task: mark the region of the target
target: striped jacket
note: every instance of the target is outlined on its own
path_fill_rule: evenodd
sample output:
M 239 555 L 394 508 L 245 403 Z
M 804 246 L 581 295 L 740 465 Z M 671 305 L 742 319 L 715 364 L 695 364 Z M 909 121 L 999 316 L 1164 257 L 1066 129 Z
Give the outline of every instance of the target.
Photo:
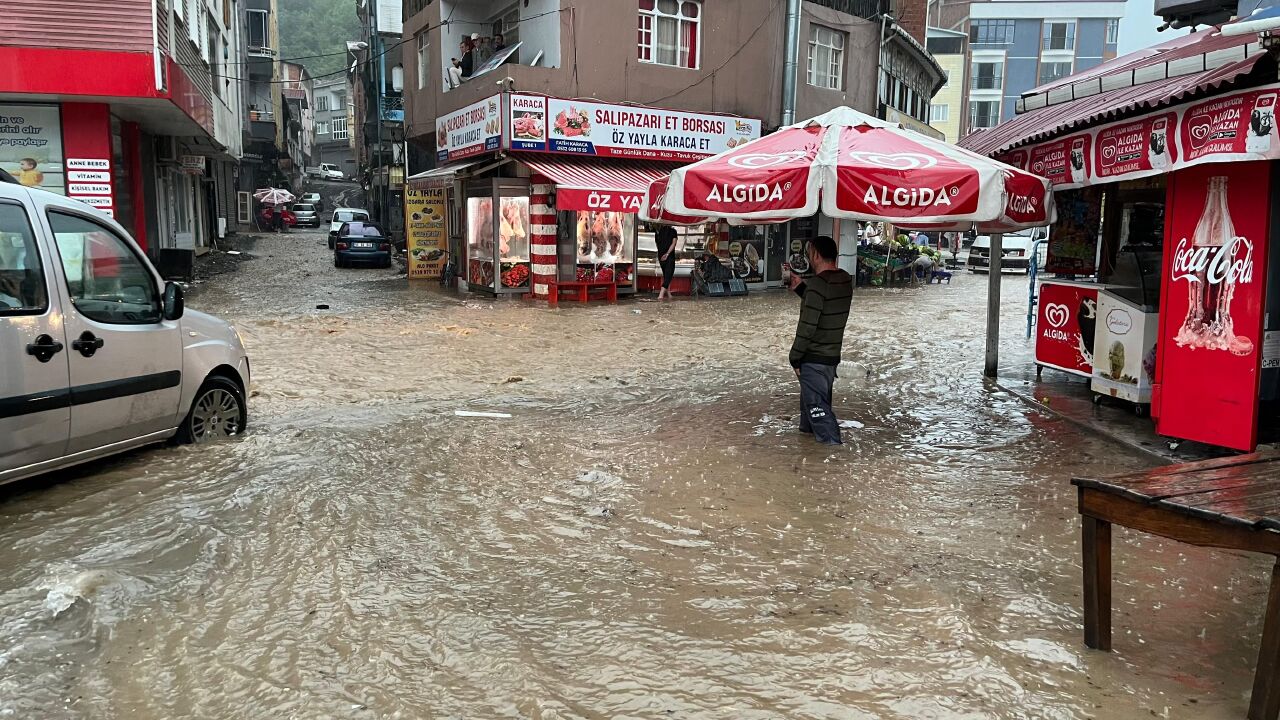
M 815 276 L 797 286 L 795 292 L 803 298 L 802 306 L 795 337 L 789 356 L 790 364 L 797 368 L 803 363 L 815 363 L 829 365 L 839 365 L 844 331 L 849 315 L 853 289 L 853 279 L 846 271 L 838 269 L 832 269 Z

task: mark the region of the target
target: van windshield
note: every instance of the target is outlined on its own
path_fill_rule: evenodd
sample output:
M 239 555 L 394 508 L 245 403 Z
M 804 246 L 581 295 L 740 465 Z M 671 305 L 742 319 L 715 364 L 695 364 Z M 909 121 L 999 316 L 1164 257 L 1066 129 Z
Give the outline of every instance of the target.
M 369 221 L 369 215 L 366 213 L 358 211 L 351 211 L 339 211 L 335 213 L 334 220 L 336 222 Z

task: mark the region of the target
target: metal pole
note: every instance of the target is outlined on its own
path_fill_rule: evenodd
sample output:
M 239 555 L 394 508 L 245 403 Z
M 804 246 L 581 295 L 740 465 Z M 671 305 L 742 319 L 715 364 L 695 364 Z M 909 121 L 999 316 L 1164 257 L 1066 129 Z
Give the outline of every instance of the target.
M 378 30 L 377 1 L 370 0 L 371 34 L 370 51 L 378 53 L 377 57 L 378 61 L 374 69 L 375 96 L 376 139 L 375 154 L 375 169 L 372 186 L 375 193 L 378 221 L 385 224 L 385 185 L 379 190 L 378 182 L 382 169 L 382 92 L 383 88 L 382 69 L 382 50 Z
M 787 0 L 784 45 L 784 65 L 782 109 L 781 124 L 785 126 L 795 122 L 795 113 L 799 42 L 799 24 L 801 9 L 801 0 Z
M 989 274 L 987 320 L 987 328 L 984 375 L 989 378 L 996 378 L 998 366 L 999 324 L 1001 301 L 1002 255 L 1002 233 L 990 234 L 990 252 L 988 268 Z

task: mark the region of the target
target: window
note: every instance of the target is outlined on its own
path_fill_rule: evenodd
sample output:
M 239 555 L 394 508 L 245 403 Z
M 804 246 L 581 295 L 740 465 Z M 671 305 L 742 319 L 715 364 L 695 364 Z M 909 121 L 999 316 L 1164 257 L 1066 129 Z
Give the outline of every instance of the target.
M 212 83 L 212 88 L 215 96 L 221 97 L 222 93 L 221 67 L 222 57 L 220 50 L 221 44 L 220 35 L 215 32 L 210 39 L 210 51 L 211 57 L 210 64 L 210 68 Z
M 971 69 L 971 90 L 1001 90 L 1002 84 L 1003 62 L 974 62 Z
M 204 23 L 205 14 L 196 0 L 178 0 L 179 4 L 189 2 L 193 5 L 188 9 L 187 16 L 188 19 L 187 24 L 188 36 L 192 43 L 198 48 L 202 46 L 203 42 L 203 31 L 202 26 Z
M 201 37 L 201 51 L 203 60 L 208 64 L 213 62 L 215 55 L 214 53 L 216 41 L 216 35 L 218 28 L 216 17 L 209 13 L 205 13 Z
M 1042 50 L 1074 50 L 1075 30 L 1075 21 L 1065 21 L 1063 22 L 1045 22 L 1043 26 L 1043 37 Z
M 331 109 L 337 111 L 344 110 L 346 107 L 346 98 L 345 91 L 333 92 L 332 98 Z
M 316 129 L 315 131 L 317 135 L 325 135 L 329 134 L 330 130 L 330 123 L 327 121 L 316 121 Z
M 993 127 L 999 123 L 1000 101 L 975 101 L 970 103 L 970 130 L 983 129 Z
M 46 284 L 38 250 L 26 213 L 20 205 L 0 203 L 0 316 L 27 315 L 40 315 L 48 308 Z
M 186 5 L 189 0 L 173 0 L 176 17 L 181 21 L 185 23 L 186 19 Z
M 491 21 L 491 36 L 502 35 L 504 45 L 509 48 L 519 42 L 519 35 L 520 23 L 519 10 L 517 6 L 513 6 L 494 17 Z M 423 36 L 425 40 L 425 30 Z
M 155 280 L 150 271 L 126 241 L 105 226 L 79 216 L 50 211 L 49 217 L 73 305 L 80 314 L 93 321 L 117 324 L 147 324 L 159 322 L 161 318 L 159 296 Z
M 330 109 L 329 104 L 329 95 L 322 92 L 316 96 L 316 111 L 325 111 Z
M 1041 62 L 1040 64 L 1039 77 L 1039 84 L 1042 85 L 1070 75 L 1072 71 L 1072 62 Z
M 930 104 L 930 122 L 947 122 L 949 119 L 949 104 Z
M 699 51 L 701 2 L 694 0 L 639 0 L 638 59 L 643 62 L 693 69 L 699 67 Z
M 416 55 L 417 85 L 418 89 L 424 89 L 426 85 L 426 80 L 428 73 L 428 38 L 427 31 L 423 30 L 417 35 L 415 40 L 416 46 Z
M 260 49 L 269 47 L 268 12 L 260 10 L 248 10 L 247 14 L 248 24 L 248 47 Z
M 1105 44 L 1118 44 L 1118 38 L 1119 18 L 1110 18 L 1112 19 L 1107 19 L 1105 27 Z
M 344 140 L 348 139 L 347 126 L 347 119 L 342 117 L 334 117 L 331 122 L 332 140 Z
M 1014 42 L 1014 21 L 1005 19 L 998 20 L 988 19 L 971 20 L 970 27 L 970 42 L 980 44 L 1010 44 Z
M 845 43 L 845 33 L 815 24 L 810 26 L 808 65 L 808 84 L 813 86 L 838 90 L 842 89 L 843 72 L 843 54 Z

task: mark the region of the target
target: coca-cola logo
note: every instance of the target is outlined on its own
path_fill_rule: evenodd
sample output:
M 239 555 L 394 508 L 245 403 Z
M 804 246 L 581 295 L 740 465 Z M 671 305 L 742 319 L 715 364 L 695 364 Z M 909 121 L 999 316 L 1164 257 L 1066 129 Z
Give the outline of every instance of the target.
M 1252 259 L 1253 245 L 1247 238 L 1237 236 L 1218 246 L 1195 246 L 1185 237 L 1180 240 L 1174 256 L 1172 279 L 1198 283 L 1203 281 L 1214 285 L 1225 282 L 1236 284 L 1246 284 L 1251 282 L 1253 266 Z M 1244 256 L 1237 257 L 1242 247 Z
M 919 153 L 880 153 L 864 151 L 851 151 L 846 155 L 852 161 L 882 168 L 897 170 L 913 170 L 924 169 L 936 166 L 937 158 Z
M 1053 328 L 1061 328 L 1065 326 L 1070 318 L 1070 310 L 1066 305 L 1057 303 L 1048 303 L 1045 308 L 1045 319 Z
M 1132 329 L 1133 323 L 1132 317 L 1128 311 L 1120 308 L 1117 308 L 1110 311 L 1106 317 L 1106 324 L 1108 329 L 1112 334 L 1119 335 L 1125 335 Z
M 794 162 L 807 157 L 807 150 L 796 150 L 777 153 L 746 153 L 732 156 L 727 159 L 728 164 L 737 167 L 747 169 L 756 169 L 772 167 Z

